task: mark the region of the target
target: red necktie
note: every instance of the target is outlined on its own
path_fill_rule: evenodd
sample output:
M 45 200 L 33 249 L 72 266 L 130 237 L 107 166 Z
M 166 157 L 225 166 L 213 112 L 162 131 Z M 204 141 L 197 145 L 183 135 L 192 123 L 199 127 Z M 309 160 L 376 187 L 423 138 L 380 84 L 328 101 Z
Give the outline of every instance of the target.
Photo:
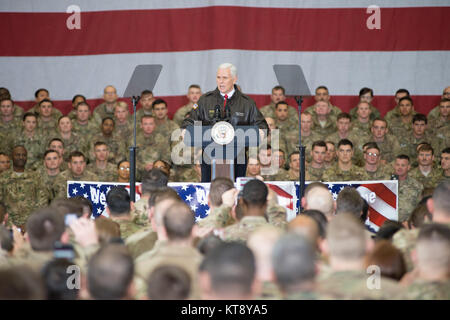
M 226 93 L 224 96 L 224 106 L 223 104 L 224 108 L 224 115 L 225 113 L 225 107 L 227 102 L 228 96 Z

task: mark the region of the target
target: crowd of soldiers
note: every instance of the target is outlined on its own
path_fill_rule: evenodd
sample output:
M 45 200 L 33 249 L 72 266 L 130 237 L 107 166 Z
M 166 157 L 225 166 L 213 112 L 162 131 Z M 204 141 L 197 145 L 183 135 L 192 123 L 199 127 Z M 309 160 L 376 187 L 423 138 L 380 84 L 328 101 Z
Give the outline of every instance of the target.
M 450 300 L 450 180 L 440 182 L 431 195 L 414 214 L 407 228 L 397 221 L 387 220 L 376 234 L 372 234 L 363 226 L 368 213 L 364 200 L 354 188 L 343 188 L 335 202 L 327 186 L 320 182 L 309 183 L 302 200 L 303 212 L 290 221 L 286 221 L 286 209 L 277 203 L 277 194 L 259 179 L 251 179 L 238 191 L 229 178 L 217 178 L 212 181 L 208 196 L 209 216 L 197 222 L 191 210 L 173 188 L 167 187 L 168 177 L 162 170 L 154 168 L 144 174 L 141 187 L 142 197 L 134 205 L 124 186 L 112 187 L 106 197 L 106 216 L 90 219 L 92 208 L 89 201 L 82 197 L 55 200 L 48 206 L 35 210 L 26 223 L 27 237 L 23 236 L 15 225 L 9 231 L 5 226 L 9 217 L 5 207 L 0 204 L 0 299 L 48 299 L 67 300 L 84 299 L 107 300 L 125 299 L 178 300 L 202 299 L 223 300 L 280 300 L 415 299 Z
M 170 257 L 173 248 L 158 247 L 168 239 L 167 228 L 181 227 L 176 223 L 168 227 L 163 216 L 170 209 L 163 206 L 153 218 L 149 210 L 156 203 L 151 194 L 176 198 L 167 187 L 162 194 L 142 189 L 142 198 L 124 215 L 121 206 L 115 211 L 113 203 L 109 205 L 109 214 L 115 225 L 106 223 L 110 219 L 96 219 L 93 226 L 85 217 L 88 205 L 84 203 L 77 224 L 68 229 L 44 224 L 60 223 L 54 212 L 72 206 L 67 203 L 67 180 L 129 182 L 128 148 L 134 144 L 132 121 L 127 103 L 119 100 L 114 86 L 104 88 L 104 102 L 92 109 L 83 95 L 77 95 L 72 99 L 73 110 L 66 116 L 54 107 L 47 89 L 36 90 L 36 105 L 26 112 L 14 103 L 7 88 L 0 88 L 0 199 L 4 212 L 1 222 L 17 237 L 16 253 L 9 253 L 14 264 L 24 260 L 48 261 L 54 241 L 61 241 L 66 229 L 71 233 L 70 242 L 76 247 L 77 259 L 86 264 L 97 256 L 100 238 L 123 238 L 127 245 L 127 253 L 115 249 L 105 255 L 132 256 L 137 274 L 141 275 L 136 282 L 139 289 L 135 297 L 147 296 L 149 269 L 144 262 L 161 250 Z M 302 145 L 306 146 L 306 181 L 352 181 L 397 179 L 399 183 L 399 213 L 397 229 L 421 225 L 424 219 L 417 211 L 438 184 L 450 181 L 450 87 L 445 88 L 439 104 L 426 116 L 414 111 L 414 103 L 407 89 L 399 89 L 395 95 L 396 106 L 383 117 L 372 103 L 373 91 L 369 88 L 361 88 L 358 105 L 347 113 L 331 104 L 328 89 L 322 85 L 315 90 L 315 104 L 305 109 L 298 120 L 297 110 L 287 104 L 283 87 L 277 86 L 272 89 L 271 104 L 260 109 L 270 129 L 260 148 L 248 150 L 247 176 L 260 181 L 298 181 L 300 172 L 299 139 L 299 121 L 301 125 Z M 137 117 L 137 179 L 143 183 L 157 172 L 162 172 L 169 182 L 201 182 L 199 150 L 193 150 L 190 162 L 174 164 L 172 153 L 180 138 L 171 138 L 202 95 L 199 85 L 191 85 L 188 90 L 188 104 L 178 109 L 171 121 L 168 117 L 168 107 L 166 101 L 156 98 L 148 89 L 142 92 Z M 268 224 L 278 229 L 267 233 L 278 240 L 279 230 L 287 230 L 286 212 L 260 184 L 258 193 L 267 194 L 267 200 L 239 205 L 244 199 L 223 201 L 221 196 L 232 197 L 224 191 L 234 188 L 230 180 L 215 197 L 210 197 L 210 216 L 174 238 L 174 242 L 192 243 L 192 238 L 208 239 L 212 232 L 223 241 L 246 241 L 251 229 Z M 180 260 L 194 259 L 195 263 L 187 270 L 192 286 L 188 297 L 200 297 L 198 274 L 219 268 L 209 266 L 197 251 L 192 248 Z M 420 233 L 412 232 L 398 231 L 397 248 L 403 251 L 408 271 L 414 272 L 410 254 Z M 18 239 L 24 233 L 53 234 L 50 247 L 41 250 L 29 243 Z M 282 284 L 275 285 L 273 279 L 258 294 L 271 298 L 287 296 Z M 307 238 L 325 226 L 313 223 L 302 215 L 300 221 L 293 222 L 292 228 L 308 229 Z M 361 228 L 347 218 L 348 234 L 359 234 Z M 81 234 L 89 227 L 94 239 L 76 238 L 77 225 Z M 331 289 L 323 297 L 342 298 L 349 296 L 331 293 Z M 331 207 L 318 209 L 330 220 Z M 33 214 L 42 210 L 48 217 L 42 221 Z M 220 297 L 212 288 L 205 296 Z M 179 212 L 190 211 L 177 202 Z M 315 298 L 302 292 L 298 298 Z M 186 215 L 178 219 L 191 225 Z M 366 257 L 369 251 L 361 251 L 359 258 Z M 330 264 L 328 260 L 324 265 L 324 276 Z M 248 197 L 257 197 L 250 189 Z M 341 236 L 336 228 L 336 240 Z M 271 289 L 279 293 L 272 296 Z

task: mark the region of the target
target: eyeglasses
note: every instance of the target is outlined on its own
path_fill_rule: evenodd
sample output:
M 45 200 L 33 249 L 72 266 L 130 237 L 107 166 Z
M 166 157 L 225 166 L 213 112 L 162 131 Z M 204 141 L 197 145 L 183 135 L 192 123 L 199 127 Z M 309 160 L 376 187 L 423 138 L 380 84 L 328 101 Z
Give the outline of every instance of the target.
M 119 167 L 120 170 L 125 170 L 129 171 L 131 169 L 128 167 Z
M 379 155 L 380 154 L 369 152 L 365 153 L 370 156 L 378 157 Z

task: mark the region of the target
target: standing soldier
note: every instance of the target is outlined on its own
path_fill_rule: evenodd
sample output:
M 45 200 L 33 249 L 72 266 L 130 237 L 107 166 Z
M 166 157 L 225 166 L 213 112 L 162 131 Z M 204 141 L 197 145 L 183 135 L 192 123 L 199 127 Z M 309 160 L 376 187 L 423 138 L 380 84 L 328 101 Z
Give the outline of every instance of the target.
M 375 142 L 370 142 L 363 145 L 364 161 L 364 168 L 367 175 L 368 180 L 389 180 L 391 177 L 390 166 L 385 165 L 380 167 L 381 152 Z
M 429 123 L 428 127 L 430 128 L 433 134 L 434 134 L 440 129 L 444 127 L 449 127 L 450 125 L 450 99 L 448 98 L 444 98 L 440 100 L 439 109 L 439 116 L 436 118 L 434 118 L 429 115 L 428 120 L 429 118 Z M 450 88 L 449 86 L 449 90 L 450 92 Z
M 3 134 L 8 140 L 14 137 L 16 133 L 20 131 L 22 127 L 22 123 L 23 117 L 19 119 L 14 116 L 14 102 L 9 98 L 3 98 L 0 102 L 0 134 Z M 5 152 L 11 152 L 12 150 L 2 150 Z
M 314 130 L 320 137 L 320 139 L 323 139 L 336 131 L 336 119 L 337 115 L 334 117 L 330 116 L 331 108 L 325 101 L 318 101 L 315 105 L 314 109 L 313 120 L 314 126 Z
M 418 163 L 418 167 L 412 170 L 410 173 L 411 176 L 423 184 L 424 188 L 434 188 L 438 183 L 441 179 L 442 173 L 440 169 L 433 166 L 434 160 L 434 151 L 431 145 L 425 143 L 421 145 L 418 149 L 418 154 L 417 159 Z
M 115 87 L 111 85 L 107 85 L 109 86 L 105 87 L 103 96 L 104 102 L 95 107 L 93 112 L 93 116 L 98 125 L 102 123 L 103 119 L 107 117 L 114 117 L 114 110 L 117 104 L 118 95 Z
M 399 216 L 398 221 L 403 222 L 407 221 L 410 216 L 412 212 L 419 202 L 421 198 L 422 192 L 424 188 L 421 182 L 420 182 L 410 175 L 408 174 L 411 167 L 410 164 L 410 158 L 406 155 L 398 155 L 395 160 L 394 167 L 394 172 L 398 177 L 398 191 Z
M 167 103 L 163 99 L 158 99 L 153 102 L 152 111 L 156 121 L 156 127 L 155 132 L 170 137 L 173 131 L 180 127 L 172 120 L 168 119 L 167 113 L 168 113 Z
M 315 181 L 322 181 L 322 176 L 325 170 L 324 160 L 326 155 L 327 147 L 326 143 L 320 140 L 313 143 L 312 147 L 311 154 L 312 161 L 307 165 L 306 170 L 309 176 L 308 180 Z
M 46 138 L 55 133 L 57 128 L 58 120 L 61 115 L 53 111 L 55 110 L 60 111 L 53 107 L 53 102 L 47 99 L 43 99 L 39 104 L 38 123 L 38 127 L 42 135 L 44 135 Z
M 411 123 L 412 125 L 413 116 L 417 113 L 414 111 L 414 107 L 413 100 L 408 96 L 400 99 L 398 104 L 399 112 L 400 116 L 393 118 L 389 121 L 389 127 L 392 134 L 398 137 L 404 136 L 412 130 Z
M 324 102 L 328 105 L 330 109 L 329 113 L 333 123 L 336 119 L 337 115 L 343 111 L 338 107 L 331 104 L 330 100 L 331 96 L 329 94 L 328 88 L 325 86 L 320 86 L 316 88 L 314 98 L 316 102 L 316 104 L 309 107 L 304 111 L 313 114 L 316 112 L 316 107 L 318 102 Z
M 145 115 L 152 115 L 152 105 L 155 100 L 152 91 L 148 90 L 144 90 L 141 94 L 140 103 L 142 107 L 138 110 L 136 111 L 136 115 L 137 121 L 141 121 L 141 118 Z
M 72 122 L 68 116 L 62 116 L 58 121 L 58 126 L 56 134 L 50 135 L 48 140 L 55 138 L 59 138 L 63 142 L 64 146 L 64 152 L 63 156 L 66 161 L 71 152 L 76 151 L 86 152 L 87 150 L 86 142 L 84 138 L 72 130 Z
M 77 116 L 76 117 L 77 108 L 78 104 L 83 103 L 87 103 L 87 102 L 86 98 L 82 95 L 80 94 L 76 94 L 72 99 L 72 109 L 69 113 L 68 115 L 71 120 L 75 120 Z
M 281 101 L 286 101 L 285 90 L 282 86 L 277 85 L 279 86 L 275 86 L 272 90 L 271 97 L 271 103 L 268 105 L 261 107 L 260 112 L 262 113 L 264 117 L 268 117 L 275 118 L 275 114 L 276 104 Z M 290 106 L 289 105 L 287 109 L 289 118 L 295 120 L 298 124 L 298 115 L 297 111 L 294 107 Z
M 76 118 L 72 122 L 73 131 L 82 137 L 84 137 L 86 141 L 91 141 L 90 137 L 95 134 L 99 133 L 101 127 L 91 118 L 90 105 L 84 102 L 80 102 L 76 107 L 75 112 Z
M 395 136 L 388 134 L 387 122 L 382 119 L 378 118 L 373 121 L 371 128 L 371 136 L 365 140 L 361 140 L 359 147 L 362 152 L 362 144 L 369 142 L 376 142 L 381 152 L 381 163 L 384 164 L 394 161 L 395 157 L 400 153 L 400 145 L 397 138 Z
M 115 109 L 114 115 L 115 123 L 115 133 L 122 137 L 130 137 L 133 133 L 134 126 L 132 120 L 129 116 L 129 110 L 128 106 L 126 102 L 120 101 L 117 105 Z
M 349 114 L 351 115 L 353 120 L 356 120 L 359 116 L 357 110 L 358 112 L 358 107 L 361 102 L 366 103 L 368 107 L 369 111 L 369 120 L 373 120 L 376 118 L 381 116 L 381 115 L 377 108 L 372 105 L 371 103 L 374 97 L 373 89 L 365 87 L 360 90 L 359 95 L 359 101 L 358 105 L 354 108 L 350 110 Z
M 27 150 L 22 146 L 14 146 L 12 154 L 13 168 L 3 174 L 0 180 L 0 199 L 6 206 L 10 217 L 9 221 L 23 230 L 25 230 L 25 225 L 28 218 L 33 211 L 46 205 L 48 198 L 44 188 L 41 184 L 35 173 L 24 169 L 27 161 Z
M 200 86 L 195 84 L 193 84 L 189 86 L 187 96 L 189 103 L 179 108 L 175 113 L 173 117 L 173 121 L 180 127 L 182 123 L 185 118 L 188 117 L 194 105 L 196 105 L 199 99 L 202 94 Z
M 61 156 L 57 151 L 49 149 L 44 154 L 44 166 L 35 172 L 40 176 L 42 186 L 47 190 L 48 200 L 48 204 L 50 204 L 56 196 L 55 192 L 54 185 L 56 179 L 59 175 L 61 171 L 60 169 L 61 163 Z

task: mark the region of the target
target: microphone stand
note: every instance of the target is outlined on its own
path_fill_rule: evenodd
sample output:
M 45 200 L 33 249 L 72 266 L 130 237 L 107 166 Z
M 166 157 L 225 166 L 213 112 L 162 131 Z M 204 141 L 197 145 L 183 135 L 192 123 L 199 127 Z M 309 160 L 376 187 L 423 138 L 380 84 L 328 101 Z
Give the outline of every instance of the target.
M 303 97 L 299 96 L 298 95 L 295 99 L 298 105 L 299 128 L 299 145 L 298 145 L 300 156 L 300 164 L 299 185 L 299 189 L 298 214 L 300 214 L 303 209 L 301 204 L 301 200 L 304 195 L 305 183 L 305 146 L 302 145 L 301 134 L 301 106 L 303 101 Z
M 134 141 L 133 146 L 129 147 L 130 153 L 130 200 L 134 202 L 136 201 L 136 153 L 137 149 L 136 142 L 136 107 L 140 99 L 140 96 L 133 96 L 132 99 L 133 106 L 134 122 L 134 133 L 133 131 Z

